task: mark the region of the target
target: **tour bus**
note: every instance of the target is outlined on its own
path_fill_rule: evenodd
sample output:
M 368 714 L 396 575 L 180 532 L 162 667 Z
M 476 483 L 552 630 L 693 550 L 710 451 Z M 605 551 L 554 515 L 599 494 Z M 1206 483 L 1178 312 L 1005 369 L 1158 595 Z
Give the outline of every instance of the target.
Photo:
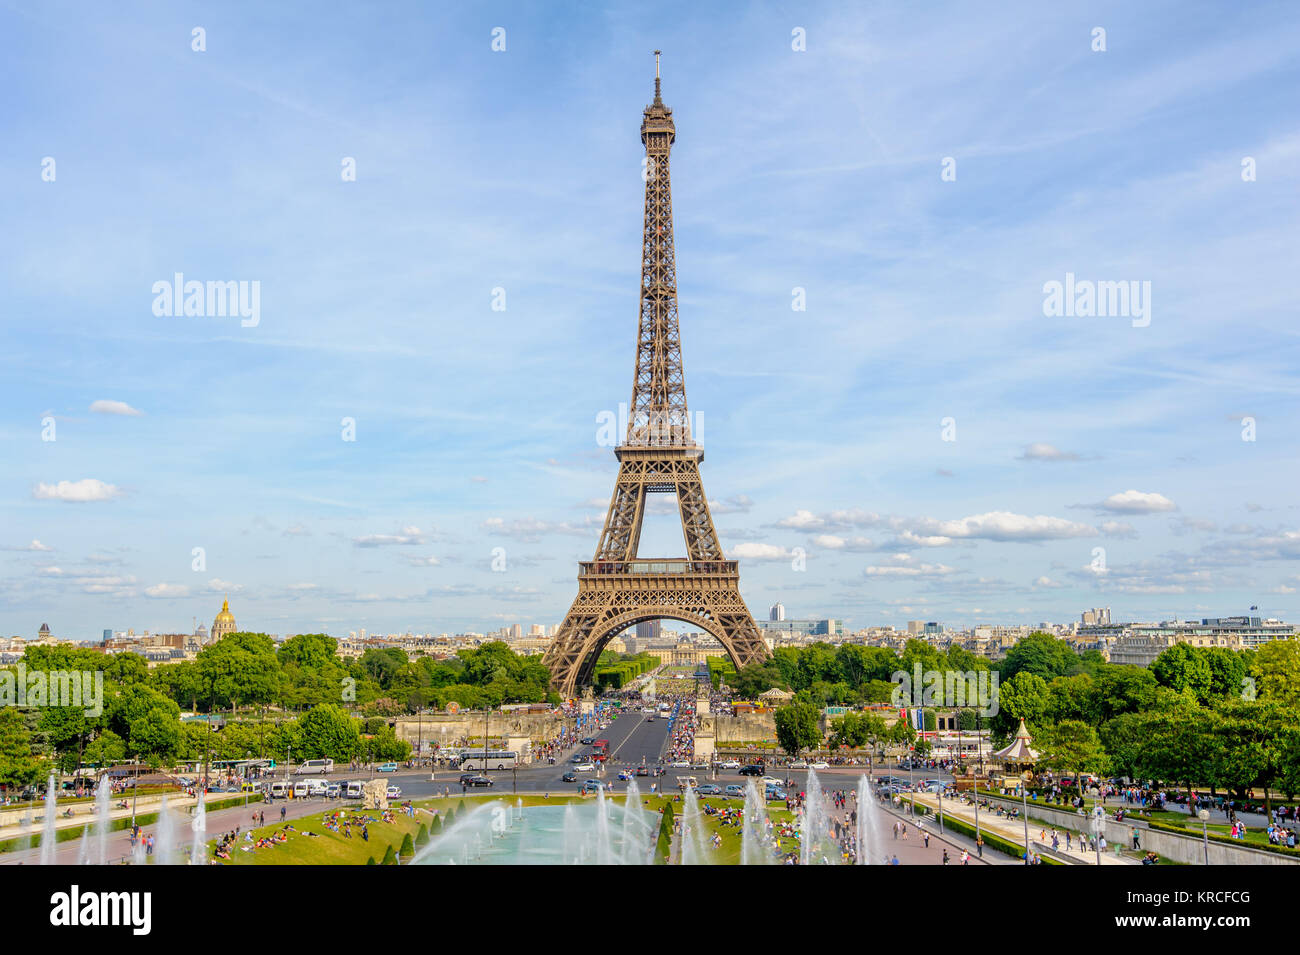
M 486 756 L 482 750 L 469 750 L 462 754 L 460 769 L 466 771 L 513 770 L 517 765 L 517 753 L 513 751 L 487 751 Z
M 334 771 L 334 760 L 326 758 L 324 759 L 311 759 L 303 761 L 294 772 L 295 775 L 317 774 L 324 775 Z

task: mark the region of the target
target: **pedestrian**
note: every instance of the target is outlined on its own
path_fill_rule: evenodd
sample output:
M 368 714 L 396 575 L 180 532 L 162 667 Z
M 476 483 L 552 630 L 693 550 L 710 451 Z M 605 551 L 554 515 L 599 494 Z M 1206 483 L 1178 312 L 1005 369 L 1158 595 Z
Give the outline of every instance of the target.
M 942 865 L 949 865 L 949 856 L 946 847 L 943 851 L 942 860 Z
M 280 814 L 280 818 L 282 822 L 285 820 L 287 807 L 281 805 Z

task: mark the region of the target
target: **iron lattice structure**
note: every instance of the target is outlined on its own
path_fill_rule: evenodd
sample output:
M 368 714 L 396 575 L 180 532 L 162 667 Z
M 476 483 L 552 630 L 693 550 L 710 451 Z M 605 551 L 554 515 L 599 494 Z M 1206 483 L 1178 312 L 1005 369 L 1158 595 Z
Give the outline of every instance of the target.
M 643 244 L 636 362 L 626 441 L 616 449 L 619 473 L 594 560 L 579 564 L 579 591 L 544 659 L 558 692 L 573 697 L 581 686 L 590 684 L 600 652 L 613 636 L 638 622 L 663 618 L 682 620 L 717 638 L 738 668 L 770 655 L 740 594 L 738 564 L 724 559 L 698 469 L 704 453 L 693 439 L 687 406 L 679 330 L 669 157 L 676 135 L 671 111 L 662 103 L 657 52 L 655 98 L 644 112 L 640 135 L 646 151 Z M 637 559 L 648 494 L 675 493 L 687 551 L 685 559 Z

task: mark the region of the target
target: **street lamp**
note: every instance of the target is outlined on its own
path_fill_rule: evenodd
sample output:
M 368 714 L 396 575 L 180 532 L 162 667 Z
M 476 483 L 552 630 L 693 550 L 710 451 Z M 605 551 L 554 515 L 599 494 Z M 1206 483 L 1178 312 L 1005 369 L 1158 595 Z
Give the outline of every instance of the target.
M 1095 806 L 1092 812 L 1092 816 L 1090 826 L 1094 836 L 1094 843 L 1096 854 L 1096 865 L 1101 866 L 1101 842 L 1103 838 L 1104 828 L 1105 811 L 1099 806 Z
M 1202 822 L 1203 828 L 1204 861 L 1207 866 L 1209 864 L 1208 853 L 1208 826 L 1209 810 L 1203 808 L 1199 810 L 1198 815 Z
M 1022 776 L 1020 783 L 1022 795 L 1022 819 L 1024 827 L 1025 853 L 1024 859 L 1026 865 L 1030 865 L 1030 846 L 1027 809 L 1027 786 L 1025 781 Z

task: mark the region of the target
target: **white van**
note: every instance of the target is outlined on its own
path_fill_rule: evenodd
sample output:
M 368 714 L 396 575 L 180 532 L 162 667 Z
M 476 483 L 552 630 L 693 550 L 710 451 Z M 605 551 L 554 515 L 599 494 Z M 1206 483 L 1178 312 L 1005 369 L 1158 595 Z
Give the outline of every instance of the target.
M 363 782 L 360 780 L 349 780 L 341 784 L 341 796 L 344 798 L 356 798 L 358 799 L 363 797 Z
M 269 795 L 274 798 L 283 799 L 288 797 L 292 788 L 290 784 L 284 781 L 274 781 L 266 785 L 266 790 Z
M 324 775 L 334 771 L 334 761 L 331 759 L 310 759 L 301 763 L 298 768 L 294 771 L 294 775 L 306 775 L 310 774 L 319 775 Z
M 310 793 L 310 782 L 305 780 L 301 780 L 294 783 L 292 787 L 292 794 L 295 799 L 300 798 L 306 798 Z
M 304 780 L 307 788 L 307 795 L 312 796 L 324 796 L 328 794 L 329 783 L 326 779 L 316 779 Z

